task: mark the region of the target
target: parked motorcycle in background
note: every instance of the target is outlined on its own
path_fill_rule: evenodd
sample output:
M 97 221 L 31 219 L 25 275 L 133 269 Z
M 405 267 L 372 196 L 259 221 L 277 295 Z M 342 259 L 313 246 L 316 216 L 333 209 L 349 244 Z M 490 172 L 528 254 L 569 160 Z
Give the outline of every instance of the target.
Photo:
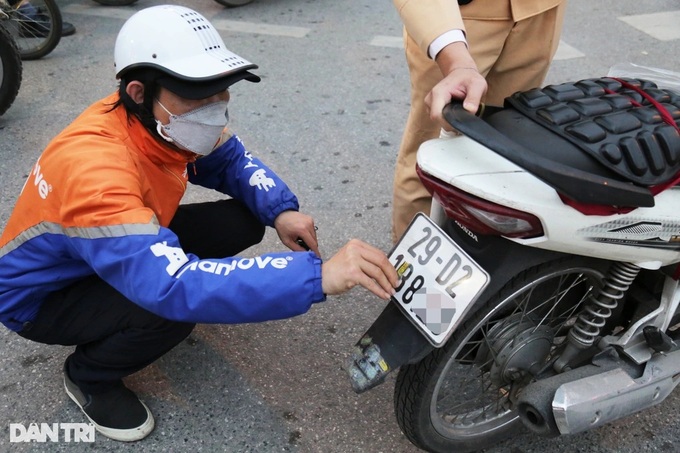
M 488 448 L 526 428 L 539 436 L 559 436 L 592 429 L 662 402 L 677 385 L 680 374 L 679 322 L 680 226 L 680 138 L 680 74 L 664 73 L 673 83 L 664 86 L 641 76 L 660 74 L 652 69 L 632 76 L 612 76 L 550 86 L 516 94 L 507 99 L 504 108 L 487 108 L 480 118 L 465 111 L 460 104 L 448 105 L 443 113 L 458 133 L 423 143 L 417 155 L 418 173 L 434 199 L 430 218 L 420 213 L 389 254 L 402 280 L 392 301 L 356 345 L 348 370 L 354 391 L 363 392 L 381 383 L 389 372 L 399 368 L 393 397 L 397 422 L 410 441 L 422 449 L 437 452 L 463 452 Z
M 0 20 L 0 116 L 4 114 L 14 101 L 18 93 L 22 79 L 22 63 L 19 50 L 10 32 L 4 26 Z M 4 14 L 0 9 L 0 15 Z
M 55 0 L 0 0 L 0 22 L 12 36 L 22 60 L 33 60 L 41 58 L 47 55 L 55 49 L 59 43 L 62 35 L 62 15 Z
M 125 6 L 130 5 L 136 2 L 138 0 L 94 0 L 99 4 L 107 6 Z M 218 3 L 224 6 L 229 7 L 236 7 L 245 5 L 252 2 L 254 0 L 214 0 Z

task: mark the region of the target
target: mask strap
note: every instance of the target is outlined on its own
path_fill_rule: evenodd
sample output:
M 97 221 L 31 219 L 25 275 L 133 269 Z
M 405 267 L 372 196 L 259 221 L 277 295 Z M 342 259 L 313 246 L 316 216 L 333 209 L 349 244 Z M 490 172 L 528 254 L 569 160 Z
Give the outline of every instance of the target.
M 167 142 L 174 143 L 174 140 L 170 137 L 166 135 L 165 134 L 163 130 L 164 126 L 160 121 L 156 119 L 156 130 L 160 137 L 167 141 Z
M 162 104 L 158 98 L 155 98 L 156 102 L 160 105 L 163 110 L 171 116 L 177 116 L 172 113 Z
M 173 143 L 174 141 L 171 137 L 167 136 L 164 132 L 164 125 L 157 119 L 155 119 L 156 123 L 156 130 L 161 137 L 162 138 L 168 142 Z M 163 110 L 165 110 L 171 117 L 175 115 L 170 112 L 160 101 L 157 97 L 155 100 Z

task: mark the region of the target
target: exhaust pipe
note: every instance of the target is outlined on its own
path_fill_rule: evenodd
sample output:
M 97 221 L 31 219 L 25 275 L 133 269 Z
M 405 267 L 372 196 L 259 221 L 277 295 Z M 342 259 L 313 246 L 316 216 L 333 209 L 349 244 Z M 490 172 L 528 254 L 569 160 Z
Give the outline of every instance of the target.
M 521 420 L 528 429 L 537 434 L 549 437 L 565 434 L 572 434 L 592 429 L 653 406 L 663 401 L 680 382 L 680 349 L 668 354 L 655 354 L 645 365 L 644 371 L 640 376 L 639 367 L 609 356 L 597 361 L 597 365 L 588 365 L 531 384 L 525 388 L 518 400 L 518 409 Z
M 517 406 L 520 419 L 529 430 L 538 435 L 545 437 L 555 437 L 562 434 L 557 424 L 553 410 L 553 401 L 558 390 L 564 385 L 594 376 L 598 376 L 621 365 L 618 361 L 609 358 L 598 365 L 590 364 L 532 383 L 525 388 L 518 399 Z

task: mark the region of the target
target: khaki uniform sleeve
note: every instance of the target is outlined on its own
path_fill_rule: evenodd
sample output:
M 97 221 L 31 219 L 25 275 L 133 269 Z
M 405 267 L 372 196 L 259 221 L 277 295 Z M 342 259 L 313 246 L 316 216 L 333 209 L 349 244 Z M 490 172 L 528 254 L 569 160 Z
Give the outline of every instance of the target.
M 392 0 L 395 6 L 408 34 L 426 55 L 429 46 L 437 37 L 446 32 L 455 29 L 465 30 L 464 19 L 489 20 L 510 20 L 519 21 L 544 12 L 566 2 L 566 0 L 474 0 L 468 4 L 459 6 L 456 0 Z
M 453 29 L 459 29 L 464 30 L 464 25 L 459 6 L 456 0 L 393 0 L 395 6 L 408 33 L 417 44 L 422 51 L 426 54 L 429 46 L 437 37 L 446 32 Z

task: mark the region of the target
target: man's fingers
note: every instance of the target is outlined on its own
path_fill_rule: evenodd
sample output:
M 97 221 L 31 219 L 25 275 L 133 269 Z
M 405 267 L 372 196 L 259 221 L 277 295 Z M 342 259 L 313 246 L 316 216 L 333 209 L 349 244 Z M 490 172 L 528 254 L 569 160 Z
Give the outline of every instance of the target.
M 368 290 L 382 299 L 389 300 L 393 292 L 393 288 L 389 284 L 383 274 L 382 278 L 379 276 L 380 272 L 377 266 L 364 262 L 363 266 L 358 266 L 351 271 L 346 282 L 346 288 L 348 290 L 355 286 L 360 286 Z M 379 283 L 381 279 L 384 283 Z
M 365 261 L 362 267 L 363 280 L 362 285 L 373 292 L 380 297 L 387 300 L 394 292 L 394 288 L 383 269 L 379 266 L 367 261 Z
M 394 288 L 398 283 L 398 276 L 394 267 L 382 251 L 361 241 L 354 239 L 346 244 L 340 251 L 327 262 L 322 265 L 322 283 L 325 294 L 340 294 L 358 285 L 362 286 L 382 299 L 388 300 L 394 292 Z
M 396 270 L 387 257 L 381 250 L 374 249 L 369 251 L 368 262 L 374 266 L 371 269 L 372 273 L 370 274 L 372 278 L 376 279 L 386 291 L 390 292 L 398 283 L 399 278 Z
M 487 83 L 483 76 L 477 72 L 475 68 L 458 68 L 458 70 L 454 70 L 432 88 L 425 98 L 425 102 L 430 110 L 430 118 L 439 123 L 447 129 L 448 124 L 444 119 L 442 113 L 443 107 L 455 99 L 462 101 L 464 108 L 474 114 L 478 111 L 483 96 L 487 89 Z
M 295 241 L 297 245 L 302 248 L 296 250 L 310 250 L 320 257 L 320 253 L 318 247 L 318 241 L 314 232 L 306 231 L 299 236 Z
M 306 242 L 309 247 L 316 255 L 320 257 L 320 252 L 318 246 L 318 239 L 316 233 L 316 227 L 314 227 L 309 233 L 309 242 Z
M 463 106 L 467 111 L 471 113 L 476 114 L 481 104 L 482 97 L 486 90 L 486 82 L 482 83 L 482 81 L 474 81 L 479 83 L 473 83 L 468 90 L 463 102 Z
M 394 288 L 398 281 L 398 276 L 395 269 L 389 261 L 386 255 L 382 251 L 363 243 L 359 243 L 361 256 L 360 267 L 362 274 L 368 278 L 362 277 L 363 282 L 362 285 L 384 299 L 388 299 L 394 292 Z

